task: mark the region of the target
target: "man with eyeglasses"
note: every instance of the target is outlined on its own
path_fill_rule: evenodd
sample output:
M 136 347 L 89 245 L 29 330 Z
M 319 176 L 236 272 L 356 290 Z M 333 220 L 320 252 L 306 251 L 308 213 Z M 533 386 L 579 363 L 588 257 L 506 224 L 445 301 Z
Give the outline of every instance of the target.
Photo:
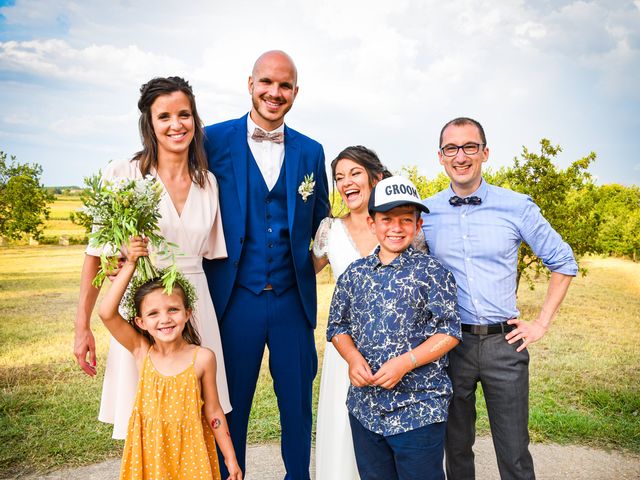
M 482 177 L 482 164 L 488 160 L 489 152 L 484 130 L 478 121 L 463 117 L 449 121 L 441 130 L 438 157 L 451 181 L 450 187 L 424 201 L 431 213 L 424 218 L 423 228 L 431 253 L 453 272 L 457 284 L 463 341 L 450 352 L 448 372 L 453 384 L 453 397 L 450 405 L 445 446 L 447 479 L 475 479 L 473 446 L 475 439 L 475 394 L 478 381 L 482 384 L 500 474 L 502 479 L 535 479 L 533 463 L 529 450 L 528 417 L 529 360 L 528 346 L 542 338 L 549 328 L 577 270 L 577 265 L 571 248 L 551 226 L 529 196 L 485 183 Z M 551 272 L 547 293 L 537 318 L 530 321 L 520 319 L 516 303 L 516 282 L 518 251 L 522 241 L 526 242 Z

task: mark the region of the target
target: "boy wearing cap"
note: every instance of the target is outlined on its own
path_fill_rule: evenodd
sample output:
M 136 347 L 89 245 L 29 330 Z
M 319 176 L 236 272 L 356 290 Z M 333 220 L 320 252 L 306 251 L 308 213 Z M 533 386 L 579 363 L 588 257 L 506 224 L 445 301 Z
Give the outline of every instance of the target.
M 397 176 L 381 180 L 370 194 L 368 222 L 380 245 L 370 256 L 354 261 L 338 279 L 331 304 L 327 337 L 349 365 L 350 386 L 347 402 L 358 469 L 362 480 L 387 479 L 444 479 L 443 464 L 444 439 L 448 405 L 452 392 L 451 383 L 446 373 L 447 352 L 457 345 L 461 337 L 455 281 L 451 273 L 436 259 L 412 248 L 411 244 L 422 223 L 420 212 L 428 213 L 412 182 Z

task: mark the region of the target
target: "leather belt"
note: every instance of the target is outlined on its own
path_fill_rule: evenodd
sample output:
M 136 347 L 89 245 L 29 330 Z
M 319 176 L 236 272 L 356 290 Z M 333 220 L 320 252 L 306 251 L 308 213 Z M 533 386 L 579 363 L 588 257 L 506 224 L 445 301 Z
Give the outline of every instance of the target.
M 502 333 L 507 333 L 517 328 L 513 325 L 508 324 L 505 322 L 500 323 L 487 325 L 481 325 L 461 324 L 461 328 L 462 332 L 471 334 L 476 335 L 486 335 Z

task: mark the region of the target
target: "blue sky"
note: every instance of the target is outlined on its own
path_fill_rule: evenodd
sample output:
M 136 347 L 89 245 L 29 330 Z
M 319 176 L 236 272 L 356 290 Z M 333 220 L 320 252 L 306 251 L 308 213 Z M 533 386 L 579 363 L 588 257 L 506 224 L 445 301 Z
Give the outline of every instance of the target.
M 242 116 L 251 105 L 246 85 L 253 62 L 262 51 L 278 48 L 290 53 L 298 65 L 300 92 L 286 123 L 323 143 L 328 162 L 346 145 L 362 144 L 374 149 L 392 171 L 411 164 L 430 177 L 441 171 L 436 155 L 439 130 L 446 121 L 458 116 L 470 116 L 483 122 L 491 151 L 489 166 L 509 165 L 524 145 L 537 152 L 539 139 L 545 137 L 564 148 L 558 164 L 564 166 L 594 150 L 599 157 L 591 170 L 600 183 L 640 184 L 640 1 L 491 1 L 325 0 L 314 2 L 190 1 L 174 2 L 144 0 L 130 1 L 18 0 L 0 3 L 0 149 L 22 162 L 37 162 L 43 166 L 45 185 L 81 184 L 83 177 L 96 171 L 112 159 L 130 157 L 139 147 L 136 104 L 140 85 L 154 76 L 182 75 L 192 83 L 205 124 Z

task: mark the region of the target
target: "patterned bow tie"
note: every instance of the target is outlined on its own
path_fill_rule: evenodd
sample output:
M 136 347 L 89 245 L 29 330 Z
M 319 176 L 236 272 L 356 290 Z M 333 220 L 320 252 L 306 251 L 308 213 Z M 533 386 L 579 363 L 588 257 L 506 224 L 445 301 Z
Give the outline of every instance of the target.
M 251 137 L 254 141 L 258 142 L 269 141 L 275 143 L 280 144 L 284 142 L 284 132 L 278 132 L 268 133 L 263 130 L 259 128 L 255 128 L 253 133 Z
M 478 205 L 482 202 L 481 198 L 476 196 L 472 196 L 464 198 L 454 195 L 449 200 L 450 205 L 457 207 L 464 205 Z

